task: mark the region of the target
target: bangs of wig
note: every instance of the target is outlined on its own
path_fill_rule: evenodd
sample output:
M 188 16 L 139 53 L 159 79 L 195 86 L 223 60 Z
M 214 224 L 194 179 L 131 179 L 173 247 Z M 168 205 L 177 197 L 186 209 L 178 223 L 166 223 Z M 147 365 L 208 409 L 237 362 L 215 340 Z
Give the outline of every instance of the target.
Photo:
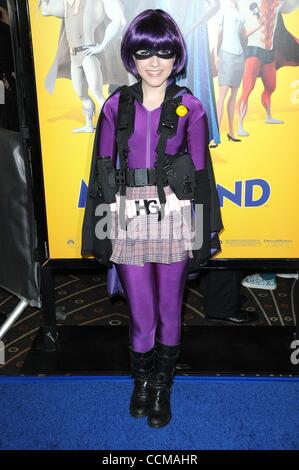
M 187 59 L 186 46 L 179 28 L 171 16 L 165 11 L 158 9 L 155 10 L 149 9 L 142 12 L 134 18 L 128 27 L 123 37 L 121 47 L 121 58 L 126 69 L 136 77 L 138 77 L 138 73 L 134 62 L 133 55 L 137 50 L 151 48 L 166 49 L 170 49 L 174 51 L 176 56 L 171 76 L 175 76 L 184 73 Z

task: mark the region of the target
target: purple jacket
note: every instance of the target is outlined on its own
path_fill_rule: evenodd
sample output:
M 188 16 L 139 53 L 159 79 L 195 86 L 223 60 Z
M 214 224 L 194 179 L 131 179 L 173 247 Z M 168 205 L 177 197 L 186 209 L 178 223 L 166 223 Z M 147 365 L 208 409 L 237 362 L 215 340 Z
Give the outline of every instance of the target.
M 172 138 L 168 139 L 166 149 L 166 153 L 172 155 L 181 152 L 188 151 L 191 155 L 197 171 L 205 168 L 206 149 L 208 144 L 207 131 L 207 120 L 206 115 L 200 100 L 182 89 L 176 96 L 182 95 L 182 104 L 188 108 L 188 113 L 183 117 L 179 117 L 177 132 Z M 129 140 L 128 167 L 133 169 L 138 168 L 154 168 L 154 164 L 156 160 L 156 149 L 159 137 L 157 130 L 159 125 L 161 110 L 162 106 L 150 111 L 145 108 L 142 103 L 142 95 L 139 98 L 134 100 L 135 106 L 135 128 L 133 133 Z M 119 91 L 107 99 L 102 109 L 99 132 L 98 147 L 98 156 L 112 156 L 114 166 L 118 167 L 116 163 L 117 159 L 116 146 L 116 132 L 117 112 L 120 93 Z

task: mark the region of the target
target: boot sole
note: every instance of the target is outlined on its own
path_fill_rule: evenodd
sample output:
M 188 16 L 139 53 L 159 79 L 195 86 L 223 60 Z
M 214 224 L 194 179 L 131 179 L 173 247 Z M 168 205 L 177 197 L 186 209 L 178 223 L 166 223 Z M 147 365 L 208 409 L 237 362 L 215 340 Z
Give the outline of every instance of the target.
M 133 417 L 138 419 L 139 418 L 143 418 L 148 416 L 148 413 L 144 414 L 134 414 L 130 412 L 130 415 Z
M 161 428 L 165 426 L 171 421 L 172 415 L 170 415 L 169 419 L 165 422 L 164 422 L 161 424 L 157 425 L 149 422 L 149 419 L 147 422 L 150 427 L 157 429 Z
M 134 412 L 130 410 L 130 415 L 135 418 L 143 418 L 148 416 L 149 414 L 149 410 L 144 412 L 145 413 L 140 414 L 138 413 L 134 413 Z

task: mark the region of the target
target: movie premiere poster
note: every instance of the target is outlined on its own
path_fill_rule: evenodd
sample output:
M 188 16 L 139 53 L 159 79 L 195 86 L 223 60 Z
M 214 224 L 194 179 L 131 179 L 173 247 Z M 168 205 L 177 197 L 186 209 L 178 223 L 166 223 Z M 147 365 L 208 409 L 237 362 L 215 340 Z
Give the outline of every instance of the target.
M 37 90 L 50 253 L 50 258 L 81 258 L 81 234 L 95 128 L 101 107 L 108 96 L 119 85 L 135 83 L 135 79 L 123 68 L 120 57 L 120 46 L 123 33 L 130 21 L 141 11 L 148 8 L 162 8 L 172 15 L 182 30 L 188 50 L 187 75 L 177 81 L 179 85 L 186 85 L 202 102 L 208 115 L 211 152 L 225 227 L 221 234 L 222 252 L 218 258 L 299 258 L 299 228 L 297 204 L 299 197 L 298 171 L 299 49 L 299 0 L 183 0 L 44 0 L 28 0 Z

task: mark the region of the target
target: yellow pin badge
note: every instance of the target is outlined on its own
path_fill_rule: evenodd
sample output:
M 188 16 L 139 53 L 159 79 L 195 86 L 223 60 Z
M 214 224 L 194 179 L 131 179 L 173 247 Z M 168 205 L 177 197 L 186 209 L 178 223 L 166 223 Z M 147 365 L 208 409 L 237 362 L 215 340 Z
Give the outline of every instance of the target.
M 187 114 L 189 110 L 188 109 L 185 105 L 181 104 L 176 108 L 176 114 L 181 117 L 183 117 Z

